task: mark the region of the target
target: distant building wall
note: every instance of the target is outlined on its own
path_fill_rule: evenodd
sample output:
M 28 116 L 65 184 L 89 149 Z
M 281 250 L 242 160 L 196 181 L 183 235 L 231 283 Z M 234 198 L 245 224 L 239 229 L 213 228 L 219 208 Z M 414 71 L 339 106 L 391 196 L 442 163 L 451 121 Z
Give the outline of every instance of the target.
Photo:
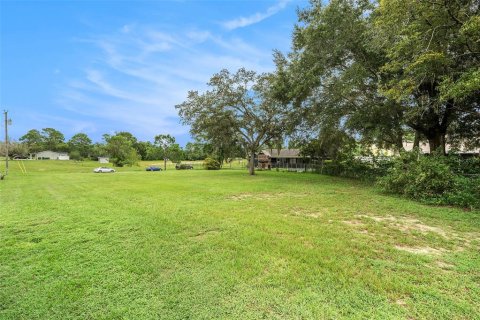
M 467 148 L 462 144 L 458 150 L 454 150 L 451 145 L 447 143 L 445 146 L 446 150 L 446 153 L 452 153 L 477 155 L 480 154 L 480 148 L 470 149 Z M 373 145 L 370 148 L 374 155 L 381 156 L 391 156 L 396 155 L 394 151 L 390 149 L 380 149 Z M 430 153 L 430 148 L 428 142 L 419 142 L 419 148 L 422 153 L 426 154 Z M 412 151 L 414 146 L 414 142 L 403 142 L 403 147 L 405 151 Z
M 55 160 L 68 160 L 70 159 L 68 154 L 66 153 L 57 152 L 46 150 L 48 151 L 42 151 L 35 154 L 35 159 L 38 160 L 44 159 Z
M 99 157 L 98 159 L 99 163 L 109 163 L 109 158 L 107 157 Z

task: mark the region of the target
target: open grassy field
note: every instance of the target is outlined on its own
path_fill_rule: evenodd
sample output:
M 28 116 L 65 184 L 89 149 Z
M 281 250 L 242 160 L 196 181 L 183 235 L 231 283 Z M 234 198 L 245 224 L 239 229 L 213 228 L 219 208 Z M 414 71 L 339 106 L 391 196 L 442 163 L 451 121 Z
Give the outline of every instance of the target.
M 264 172 L 252 177 L 242 170 L 145 172 L 142 167 L 122 168 L 113 174 L 95 174 L 90 171 L 99 164 L 90 162 L 26 161 L 27 175 L 22 175 L 16 163 L 11 163 L 11 173 L 0 185 L 0 319 L 480 319 L 480 213 L 453 208 L 425 206 L 408 200 L 387 196 L 360 182 L 311 174 Z

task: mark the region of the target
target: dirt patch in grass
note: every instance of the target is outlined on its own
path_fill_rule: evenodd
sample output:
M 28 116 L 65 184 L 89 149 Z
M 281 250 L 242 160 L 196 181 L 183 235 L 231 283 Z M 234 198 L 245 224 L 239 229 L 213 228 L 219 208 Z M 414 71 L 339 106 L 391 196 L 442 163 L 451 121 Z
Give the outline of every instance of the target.
M 312 211 L 304 208 L 298 207 L 293 207 L 290 214 L 296 216 L 300 216 L 314 218 L 318 218 L 322 216 L 323 214 L 322 212 L 316 211 Z
M 455 265 L 451 264 L 441 261 L 435 261 L 435 266 L 443 270 L 450 270 L 454 268 L 454 266 Z
M 281 192 L 277 193 L 243 193 L 227 197 L 228 200 L 239 201 L 252 199 L 255 200 L 266 200 L 284 198 L 294 198 L 305 197 L 309 195 L 309 193 L 286 193 Z
M 347 220 L 341 221 L 344 223 L 348 225 L 355 226 L 360 226 L 362 227 L 366 225 L 361 221 L 356 219 L 352 220 Z
M 370 219 L 376 222 L 385 224 L 389 227 L 397 229 L 401 231 L 407 232 L 416 231 L 425 234 L 431 232 L 441 236 L 447 239 L 452 239 L 452 234 L 443 228 L 432 226 L 427 225 L 416 219 L 404 217 L 395 217 L 390 215 L 382 217 L 378 216 L 368 215 L 363 214 L 361 215 L 356 215 L 356 217 Z
M 454 233 L 453 236 L 457 241 L 461 244 L 460 247 L 477 249 L 475 250 L 480 250 L 480 233 L 470 232 L 460 233 Z
M 391 215 L 379 216 L 367 214 L 356 214 L 354 219 L 343 222 L 356 228 L 358 232 L 368 234 L 368 230 L 365 230 L 365 226 L 373 222 L 383 227 L 400 231 L 404 233 L 410 234 L 414 232 L 420 233 L 424 235 L 430 234 L 434 234 L 441 237 L 446 240 L 455 242 L 455 251 L 472 250 L 480 250 L 480 234 L 475 232 L 460 232 L 455 230 L 450 227 L 441 227 L 428 225 L 418 219 L 401 216 L 396 217 Z M 410 250 L 415 253 L 415 249 Z M 422 253 L 420 248 L 418 253 Z
M 397 299 L 396 301 L 395 299 L 395 304 L 396 304 L 400 306 L 405 307 L 407 304 L 405 300 L 401 299 Z
M 398 250 L 399 250 L 415 254 L 432 255 L 440 255 L 442 254 L 444 250 L 442 249 L 438 249 L 430 247 L 416 247 L 400 246 L 398 245 L 394 247 Z

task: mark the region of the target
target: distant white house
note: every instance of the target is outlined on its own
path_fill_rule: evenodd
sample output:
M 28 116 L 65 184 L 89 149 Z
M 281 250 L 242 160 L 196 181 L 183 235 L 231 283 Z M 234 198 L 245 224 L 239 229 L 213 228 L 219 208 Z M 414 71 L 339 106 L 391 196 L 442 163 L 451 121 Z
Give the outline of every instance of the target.
M 468 149 L 462 143 L 458 149 L 453 149 L 451 145 L 447 143 L 445 146 L 445 150 L 447 154 L 453 152 L 458 154 L 469 155 L 480 155 L 480 148 Z M 390 156 L 394 155 L 395 153 L 392 149 L 380 149 L 373 145 L 370 148 L 375 155 Z M 428 142 L 419 142 L 419 148 L 421 153 L 428 154 L 430 153 L 430 148 Z M 414 146 L 414 142 L 409 142 L 403 141 L 403 147 L 405 151 L 412 151 Z
M 98 157 L 99 164 L 100 163 L 109 163 L 109 158 L 107 157 Z
M 464 144 L 461 144 L 458 149 L 453 149 L 451 145 L 447 143 L 445 146 L 445 150 L 447 154 L 451 152 L 455 152 L 459 154 L 470 155 L 476 155 L 480 154 L 480 148 L 475 148 L 471 149 L 467 148 Z M 421 142 L 419 145 L 420 150 L 424 153 L 430 153 L 430 149 L 429 144 L 425 142 Z M 403 144 L 404 148 L 407 152 L 412 150 L 414 145 L 413 142 L 404 142 Z
M 48 151 L 43 151 L 36 153 L 34 158 L 37 160 L 46 160 L 44 159 L 53 160 L 70 160 L 68 153 L 62 152 L 57 152 L 46 150 Z

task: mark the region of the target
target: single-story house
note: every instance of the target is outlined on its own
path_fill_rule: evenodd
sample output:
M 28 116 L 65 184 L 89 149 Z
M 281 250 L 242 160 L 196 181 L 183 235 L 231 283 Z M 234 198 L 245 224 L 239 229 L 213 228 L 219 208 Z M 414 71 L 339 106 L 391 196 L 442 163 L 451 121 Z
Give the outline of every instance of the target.
M 57 152 L 46 150 L 47 151 L 42 151 L 35 154 L 35 159 L 38 160 L 46 160 L 44 159 L 53 160 L 70 160 L 68 153 L 62 152 Z
M 266 149 L 259 152 L 256 156 L 256 167 L 263 169 L 269 169 L 278 167 L 282 167 L 280 168 L 291 166 L 300 167 L 304 165 L 309 164 L 311 159 L 308 157 L 304 157 L 300 155 L 300 149 Z
M 107 157 L 98 157 L 99 164 L 100 163 L 109 163 L 109 158 Z

